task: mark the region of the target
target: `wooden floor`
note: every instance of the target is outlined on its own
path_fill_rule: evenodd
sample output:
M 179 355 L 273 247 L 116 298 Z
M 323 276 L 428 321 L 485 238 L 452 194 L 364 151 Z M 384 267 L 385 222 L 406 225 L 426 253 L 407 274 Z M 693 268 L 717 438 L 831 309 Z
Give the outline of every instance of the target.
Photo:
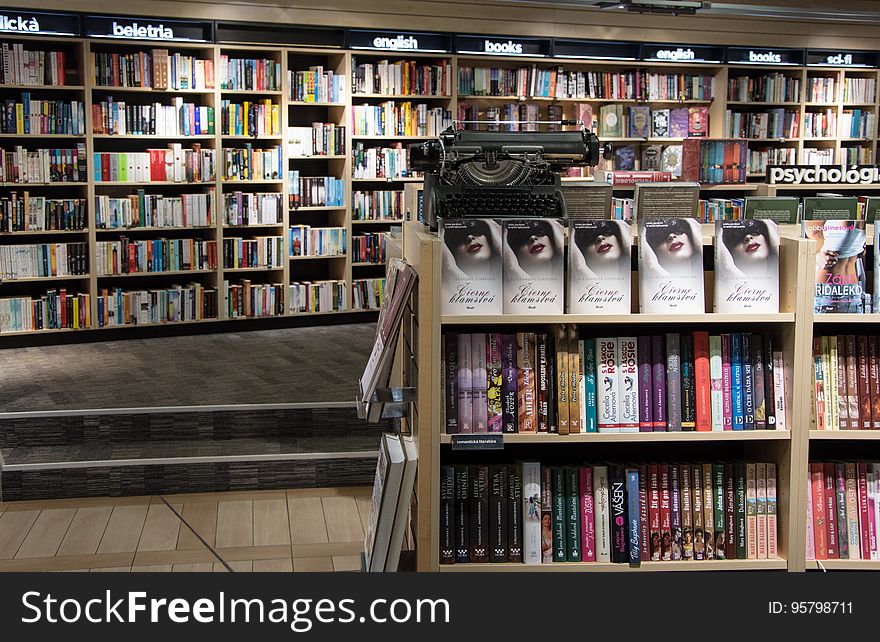
M 358 570 L 370 505 L 370 488 L 357 487 L 114 498 L 98 498 L 0 503 L 0 571 L 179 572 L 183 571 L 228 572 L 225 563 L 236 572 L 347 571 Z

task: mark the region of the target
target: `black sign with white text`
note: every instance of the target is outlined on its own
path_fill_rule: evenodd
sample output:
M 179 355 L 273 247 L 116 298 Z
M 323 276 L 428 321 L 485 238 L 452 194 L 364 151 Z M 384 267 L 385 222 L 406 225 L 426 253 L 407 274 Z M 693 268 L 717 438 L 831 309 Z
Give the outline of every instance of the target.
M 869 68 L 876 68 L 880 62 L 880 57 L 877 52 L 867 51 L 825 50 L 816 50 L 812 49 L 807 51 L 807 57 L 806 61 L 808 66 L 860 67 Z
M 727 47 L 727 62 L 737 64 L 772 65 L 804 65 L 804 49 L 771 48 L 757 47 Z
M 818 184 L 837 184 L 841 186 L 854 185 L 873 185 L 880 184 L 880 166 L 874 165 L 768 165 L 766 171 L 766 179 L 769 184 L 801 184 L 805 185 Z
M 201 42 L 214 42 L 213 22 L 206 22 L 171 20 L 152 18 L 140 18 L 101 16 L 85 16 L 86 36 L 90 37 L 155 41 L 160 42 L 182 41 Z
M 418 52 L 437 53 L 450 53 L 452 38 L 450 34 L 422 32 L 392 31 L 360 30 L 350 29 L 349 34 L 349 47 L 353 49 L 372 49 L 384 51 Z
M 503 56 L 548 57 L 551 52 L 551 39 L 480 35 L 455 35 L 455 52 L 461 54 L 469 54 Z
M 720 63 L 724 60 L 724 49 L 720 47 L 703 45 L 688 45 L 664 43 L 644 43 L 641 47 L 641 59 L 647 61 L 671 62 Z
M 553 56 L 559 58 L 589 59 L 602 60 L 637 60 L 639 56 L 639 47 L 637 43 L 611 41 L 601 41 L 554 39 L 553 44 Z
M 341 28 L 278 24 L 248 23 L 217 21 L 216 26 L 216 42 L 222 43 L 258 44 L 271 45 L 284 45 L 296 47 L 316 47 L 339 48 L 345 47 L 345 29 Z
M 0 32 L 27 35 L 76 36 L 80 35 L 81 31 L 80 17 L 76 14 L 52 13 L 45 12 L 23 11 L 16 9 L 0 9 Z

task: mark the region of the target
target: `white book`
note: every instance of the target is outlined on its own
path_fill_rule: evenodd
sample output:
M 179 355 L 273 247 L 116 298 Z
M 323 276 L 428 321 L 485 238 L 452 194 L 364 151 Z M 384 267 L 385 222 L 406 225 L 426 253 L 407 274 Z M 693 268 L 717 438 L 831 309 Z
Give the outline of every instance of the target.
M 440 234 L 442 257 L 441 280 L 441 314 L 500 314 L 502 310 L 502 283 L 501 228 L 496 221 L 489 219 L 443 219 L 440 223 Z
M 611 546 L 610 533 L 610 511 L 608 489 L 609 489 L 608 466 L 592 466 L 593 478 L 596 560 L 598 562 L 610 562 L 610 550 Z
M 638 370 L 638 350 L 636 337 L 619 337 L 618 342 L 619 367 L 618 386 L 619 412 L 619 432 L 626 433 L 639 433 L 639 419 Z
M 711 425 L 712 431 L 723 431 L 723 402 L 722 379 L 722 360 L 721 339 L 720 335 L 710 335 L 709 339 L 710 359 L 710 393 Z
M 579 314 L 597 313 L 602 314 L 629 314 L 631 310 L 631 260 L 632 236 L 630 224 L 624 221 L 612 220 L 577 220 L 571 219 L 569 231 L 568 312 Z
M 542 507 L 541 502 L 541 465 L 537 462 L 522 462 L 523 503 L 523 559 L 525 564 L 540 564 L 542 557 L 542 544 L 541 521 L 542 511 L 550 512 L 550 507 Z
M 647 219 L 638 221 L 639 247 L 639 288 L 640 312 L 647 313 L 701 314 L 705 312 L 702 252 L 702 228 L 699 222 L 689 217 L 664 220 Z
M 779 236 L 777 223 L 771 220 L 749 219 L 732 221 L 716 221 L 714 287 L 714 313 L 779 313 Z
M 585 355 L 584 340 L 578 340 L 578 345 L 579 361 L 578 365 L 579 369 L 578 378 L 578 391 L 580 422 L 580 432 L 584 433 L 587 432 L 586 410 L 586 392 L 585 377 L 586 373 L 585 366 Z
M 400 438 L 396 434 L 384 433 L 381 439 L 375 479 L 372 494 L 370 515 L 364 543 L 367 570 L 372 572 L 383 571 L 388 554 L 395 512 L 400 491 L 406 458 Z
M 774 388 L 773 392 L 775 399 L 776 425 L 776 430 L 786 430 L 786 412 L 785 393 L 784 378 L 785 376 L 783 354 L 781 351 L 773 351 L 773 362 Z
M 384 570 L 388 572 L 394 572 L 398 570 L 399 561 L 405 533 L 409 523 L 410 513 L 410 508 L 417 469 L 418 455 L 415 441 L 412 435 L 402 435 L 400 439 L 402 443 L 405 459 L 401 485 L 396 506 L 388 553 Z
M 503 252 L 505 258 L 503 272 L 503 301 L 502 308 L 504 314 L 562 314 L 564 310 L 564 230 L 559 220 L 543 218 L 533 219 L 505 220 L 503 224 Z
M 620 432 L 620 425 L 619 374 L 618 370 L 619 354 L 618 339 L 614 337 L 596 339 L 597 385 L 597 414 L 598 432 L 613 433 Z

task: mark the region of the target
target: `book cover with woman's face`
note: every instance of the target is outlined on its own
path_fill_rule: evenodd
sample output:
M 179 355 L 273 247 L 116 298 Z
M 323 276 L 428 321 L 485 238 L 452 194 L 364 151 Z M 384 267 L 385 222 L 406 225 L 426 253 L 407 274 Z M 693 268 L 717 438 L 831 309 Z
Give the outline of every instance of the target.
M 860 313 L 864 311 L 864 295 L 866 291 L 866 277 L 864 259 L 866 248 L 865 221 L 841 220 L 804 220 L 803 225 L 804 237 L 816 241 L 815 285 L 814 306 L 815 313 Z
M 569 267 L 568 312 L 577 314 L 596 313 L 618 313 L 627 314 L 631 312 L 631 259 L 632 237 L 630 224 L 624 221 L 610 220 L 571 220 L 569 230 Z
M 638 222 L 639 238 L 639 286 L 640 308 L 642 313 L 701 313 L 705 312 L 702 253 L 702 225 L 694 219 L 686 218 L 663 220 L 642 220 Z
M 557 219 L 529 219 L 505 220 L 503 227 L 504 238 L 503 245 L 504 258 L 503 265 L 503 313 L 508 314 L 562 314 L 564 310 L 564 234 L 562 225 Z
M 502 278 L 501 227 L 496 221 L 489 219 L 442 219 L 439 230 L 442 248 L 441 288 L 442 292 L 441 314 L 500 314 L 502 310 Z
M 779 275 L 779 240 L 777 224 L 771 220 L 748 219 L 750 220 L 716 221 L 715 255 L 714 311 L 718 313 L 779 313 L 778 279 Z

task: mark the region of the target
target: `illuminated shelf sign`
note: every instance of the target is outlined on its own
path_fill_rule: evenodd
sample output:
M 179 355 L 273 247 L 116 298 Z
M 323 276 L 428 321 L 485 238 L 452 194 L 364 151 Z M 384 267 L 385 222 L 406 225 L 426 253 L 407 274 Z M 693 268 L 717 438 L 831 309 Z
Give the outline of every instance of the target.
M 293 47 L 345 48 L 345 29 L 339 28 L 305 26 L 301 25 L 245 23 L 217 21 L 215 29 L 217 43 L 242 44 L 285 45 Z
M 27 35 L 76 36 L 80 35 L 80 20 L 78 15 L 72 14 L 37 12 L 28 11 L 22 12 L 12 9 L 0 9 L 0 32 Z
M 727 62 L 735 64 L 774 65 L 794 65 L 799 66 L 804 64 L 804 49 L 770 49 L 758 47 L 727 47 Z
M 361 30 L 350 29 L 349 34 L 349 48 L 353 49 L 410 52 L 437 53 L 451 53 L 451 38 L 449 34 L 423 32 L 389 31 Z
M 147 18 L 114 17 L 102 16 L 85 16 L 86 37 L 143 40 L 163 42 L 181 41 L 190 42 L 213 42 L 213 22 L 185 21 Z
M 455 35 L 455 52 L 461 54 L 502 56 L 548 57 L 551 52 L 551 39 L 531 38 L 521 38 L 501 36 Z
M 553 57 L 560 58 L 603 60 L 639 60 L 639 45 L 635 43 L 611 41 L 595 41 L 560 39 L 553 39 Z
M 641 48 L 641 59 L 645 61 L 673 62 L 678 63 L 721 63 L 724 58 L 723 48 L 703 45 L 685 45 L 665 43 L 644 43 Z
M 867 68 L 876 68 L 880 62 L 877 52 L 869 51 L 814 50 L 807 50 L 807 66 L 814 66 L 857 67 Z
M 766 178 L 768 183 L 773 185 L 796 184 L 800 185 L 823 184 L 854 185 L 875 185 L 880 183 L 880 167 L 873 165 L 768 165 L 766 169 Z

